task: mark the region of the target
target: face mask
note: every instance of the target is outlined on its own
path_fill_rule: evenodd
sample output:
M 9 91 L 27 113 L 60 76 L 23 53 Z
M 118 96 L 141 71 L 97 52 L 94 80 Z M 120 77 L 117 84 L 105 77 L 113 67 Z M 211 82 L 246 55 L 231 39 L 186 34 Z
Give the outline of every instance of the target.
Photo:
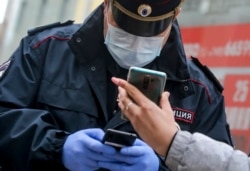
M 144 66 L 151 62 L 158 56 L 159 56 L 162 48 L 163 40 L 164 42 L 164 37 L 142 37 L 133 35 L 126 32 L 121 29 L 115 27 L 110 24 L 108 24 L 107 35 L 106 33 L 105 42 L 108 50 L 116 62 L 123 68 L 127 69 L 131 66 L 143 67 Z

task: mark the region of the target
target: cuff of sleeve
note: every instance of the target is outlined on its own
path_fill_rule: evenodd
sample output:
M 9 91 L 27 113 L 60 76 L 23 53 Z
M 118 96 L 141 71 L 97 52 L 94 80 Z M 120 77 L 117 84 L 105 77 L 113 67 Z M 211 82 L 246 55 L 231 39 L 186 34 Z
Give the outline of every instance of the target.
M 52 144 L 54 148 L 53 152 L 52 153 L 52 158 L 56 160 L 55 161 L 61 164 L 62 164 L 62 148 L 69 134 L 64 132 L 56 132 L 55 135 L 56 133 L 56 138 L 52 143 Z
M 166 158 L 165 163 L 168 166 L 173 170 L 178 170 L 177 167 L 180 163 L 182 159 L 183 155 L 183 154 L 188 148 L 190 141 L 190 137 L 191 139 L 190 133 L 189 133 L 185 131 L 178 131 L 173 140 Z

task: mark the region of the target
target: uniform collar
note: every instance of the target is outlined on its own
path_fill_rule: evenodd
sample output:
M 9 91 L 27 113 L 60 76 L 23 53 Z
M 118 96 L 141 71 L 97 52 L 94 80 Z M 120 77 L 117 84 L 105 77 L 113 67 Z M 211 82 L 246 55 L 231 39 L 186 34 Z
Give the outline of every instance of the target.
M 167 42 L 164 46 L 158 59 L 156 59 L 157 65 L 159 67 L 158 69 L 167 73 L 169 78 L 173 80 L 186 80 L 190 78 L 187 66 L 187 61 L 182 41 L 179 25 L 177 20 L 174 20 L 173 23 L 170 35 Z
M 103 17 L 104 19 L 103 12 L 103 4 L 102 4 L 92 12 L 85 20 L 83 24 L 73 35 L 69 43 L 70 46 L 78 59 L 82 64 L 86 64 L 90 62 L 95 61 L 98 57 L 105 55 L 102 53 L 106 53 L 107 50 L 104 44 L 103 27 Z

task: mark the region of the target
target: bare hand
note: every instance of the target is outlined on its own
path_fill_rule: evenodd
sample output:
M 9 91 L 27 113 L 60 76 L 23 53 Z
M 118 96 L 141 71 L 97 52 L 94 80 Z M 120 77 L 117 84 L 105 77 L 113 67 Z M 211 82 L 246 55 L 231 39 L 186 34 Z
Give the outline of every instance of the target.
M 144 141 L 148 143 L 157 153 L 161 155 L 165 155 L 168 148 L 174 135 L 178 129 L 176 127 L 172 109 L 168 99 L 169 95 L 168 91 L 163 93 L 160 101 L 160 106 L 158 106 L 153 102 L 142 94 L 137 88 L 130 84 L 125 80 L 113 77 L 112 82 L 118 86 L 119 93 L 118 98 L 119 96 L 119 102 L 118 104 L 122 111 L 130 121 L 134 128 Z

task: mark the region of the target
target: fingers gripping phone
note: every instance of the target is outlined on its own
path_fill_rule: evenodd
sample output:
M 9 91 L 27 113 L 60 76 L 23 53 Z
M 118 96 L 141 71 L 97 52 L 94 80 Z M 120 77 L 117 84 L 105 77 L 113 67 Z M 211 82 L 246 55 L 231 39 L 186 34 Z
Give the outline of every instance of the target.
M 120 148 L 125 146 L 129 146 L 133 145 L 134 141 L 136 140 L 137 136 L 136 134 L 122 131 L 113 129 L 107 129 L 103 138 L 103 143 L 109 145 L 110 145 L 119 149 Z
M 127 81 L 132 84 L 136 87 L 147 97 L 151 100 L 158 105 L 159 105 L 159 101 L 162 93 L 164 90 L 165 85 L 167 77 L 166 73 L 159 71 L 148 69 L 137 67 L 130 67 L 127 78 Z M 122 115 L 121 118 L 127 120 L 123 113 Z

